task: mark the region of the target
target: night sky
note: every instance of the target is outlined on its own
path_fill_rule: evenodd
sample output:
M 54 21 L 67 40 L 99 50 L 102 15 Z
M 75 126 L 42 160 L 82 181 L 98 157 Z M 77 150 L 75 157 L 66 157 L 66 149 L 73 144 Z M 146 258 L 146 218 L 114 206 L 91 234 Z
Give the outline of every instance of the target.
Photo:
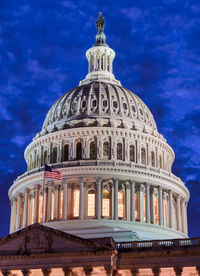
M 200 5 L 200 1 L 147 0 L 131 1 L 107 0 L 80 1 L 50 0 L 19 1 L 1 0 L 0 5 L 0 151 L 0 237 L 8 234 L 9 228 L 10 206 L 7 192 L 13 181 L 26 170 L 26 166 L 23 155 L 26 147 L 31 141 L 35 134 L 40 131 L 46 114 L 56 99 L 70 89 L 78 85 L 79 81 L 85 77 L 88 65 L 85 56 L 85 51 L 94 44 L 96 32 L 95 23 L 101 10 L 106 22 L 105 32 L 109 46 L 117 53 L 114 62 L 114 74 L 121 82 L 124 87 L 128 88 L 138 95 L 145 102 L 152 112 L 157 123 L 158 129 L 164 136 L 175 151 L 176 158 L 173 167 L 173 172 L 185 182 L 191 194 L 188 209 L 189 234 L 191 237 L 200 236 L 200 128 Z

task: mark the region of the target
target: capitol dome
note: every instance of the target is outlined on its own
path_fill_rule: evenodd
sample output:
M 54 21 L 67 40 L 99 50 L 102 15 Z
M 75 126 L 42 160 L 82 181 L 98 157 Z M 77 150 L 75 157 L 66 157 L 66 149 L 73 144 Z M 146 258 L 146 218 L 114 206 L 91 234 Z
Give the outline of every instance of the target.
M 50 109 L 44 121 L 42 129 L 27 147 L 24 154 L 27 165 L 27 171 L 15 180 L 9 191 L 9 195 L 11 202 L 11 216 L 10 229 L 11 233 L 34 223 L 39 223 L 84 238 L 112 237 L 117 241 L 125 241 L 151 239 L 160 239 L 183 238 L 188 236 L 187 223 L 187 203 L 189 199 L 189 193 L 182 180 L 170 171 L 175 157 L 173 149 L 168 145 L 165 138 L 158 131 L 152 113 L 140 98 L 129 90 L 123 87 L 113 74 L 113 60 L 116 54 L 106 43 L 104 28 L 105 23 L 101 13 L 96 24 L 98 31 L 95 44 L 85 53 L 88 60 L 88 74 L 78 85 L 59 98 Z M 59 171 L 63 176 L 62 181 L 44 177 L 45 163 Z

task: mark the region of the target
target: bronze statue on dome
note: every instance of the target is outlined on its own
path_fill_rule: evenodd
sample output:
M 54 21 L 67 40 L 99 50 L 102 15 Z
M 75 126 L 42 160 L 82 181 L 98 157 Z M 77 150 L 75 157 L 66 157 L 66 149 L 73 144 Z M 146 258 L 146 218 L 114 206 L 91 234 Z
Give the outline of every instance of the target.
M 96 22 L 96 27 L 98 31 L 99 34 L 103 32 L 104 31 L 105 23 L 104 17 L 103 17 L 101 12 L 99 12 L 98 20 Z

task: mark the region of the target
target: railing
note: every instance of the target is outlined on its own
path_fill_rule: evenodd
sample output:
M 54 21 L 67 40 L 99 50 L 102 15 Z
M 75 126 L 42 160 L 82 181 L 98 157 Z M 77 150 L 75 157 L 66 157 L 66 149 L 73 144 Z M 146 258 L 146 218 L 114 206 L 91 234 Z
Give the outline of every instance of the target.
M 192 246 L 199 245 L 200 247 L 200 238 L 193 238 L 189 239 L 181 239 L 163 240 L 158 240 L 142 241 L 124 242 L 117 242 L 116 245 L 117 249 L 128 249 L 147 248 L 155 248 L 162 247 L 181 246 Z

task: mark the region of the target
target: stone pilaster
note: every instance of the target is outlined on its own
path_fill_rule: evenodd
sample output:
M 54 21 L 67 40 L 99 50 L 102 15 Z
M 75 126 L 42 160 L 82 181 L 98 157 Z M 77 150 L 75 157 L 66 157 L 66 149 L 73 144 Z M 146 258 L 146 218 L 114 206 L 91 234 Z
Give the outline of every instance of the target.
M 150 223 L 150 184 L 148 183 L 146 183 L 146 222 L 149 223 Z
M 144 222 L 144 196 L 145 186 L 142 184 L 140 184 L 139 189 L 139 218 L 141 222 Z
M 63 220 L 67 220 L 67 216 L 68 212 L 67 208 L 68 206 L 67 207 L 68 199 L 67 201 L 68 197 L 68 184 L 66 179 L 63 179 Z
M 28 224 L 28 205 L 29 201 L 28 203 L 29 195 L 29 190 L 28 187 L 25 191 L 25 199 L 24 203 L 23 218 L 23 227 L 26 227 Z
M 135 221 L 135 182 L 136 181 L 132 180 L 130 182 L 130 211 L 131 209 L 130 215 L 130 219 L 131 221 Z
M 118 220 L 118 187 L 119 179 L 117 178 L 115 178 L 113 179 L 114 183 L 114 219 L 117 220 Z
M 16 211 L 17 205 L 17 197 L 16 199 L 15 197 L 11 199 L 11 209 L 10 224 L 10 233 L 14 232 L 16 227 L 16 213 L 17 209 Z
M 33 223 L 37 223 L 38 221 L 38 213 L 39 197 L 39 193 L 40 185 L 36 185 L 34 188 L 34 216 Z
M 157 191 L 155 187 L 153 187 L 151 188 L 150 197 L 150 207 L 151 211 L 150 209 L 151 217 L 151 223 L 155 224 L 155 199 L 156 191 Z
M 22 202 L 22 195 L 23 194 L 19 193 L 17 199 L 17 207 L 16 222 L 16 230 L 20 228 L 20 214 Z
M 159 186 L 159 225 L 162 226 L 163 226 L 163 190 L 161 186 Z
M 178 195 L 177 198 L 177 227 L 178 231 L 181 231 L 181 227 L 182 229 L 181 224 L 181 215 L 180 200 L 180 195 Z
M 96 189 L 97 193 L 96 200 L 96 215 L 97 219 L 101 219 L 102 203 L 102 186 L 101 188 L 102 183 L 102 179 L 101 177 L 97 177 L 96 180 Z

